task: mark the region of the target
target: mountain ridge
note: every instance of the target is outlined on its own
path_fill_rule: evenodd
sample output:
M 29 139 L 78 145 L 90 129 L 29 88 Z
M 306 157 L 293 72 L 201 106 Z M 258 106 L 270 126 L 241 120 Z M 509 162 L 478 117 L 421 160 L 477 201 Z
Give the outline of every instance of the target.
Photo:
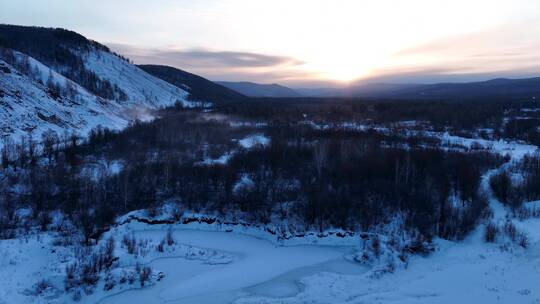
M 205 78 L 174 67 L 163 65 L 154 65 L 148 64 L 146 65 L 136 65 L 141 69 L 154 76 L 164 80 L 178 87 L 184 88 L 189 94 L 190 100 L 208 102 L 208 101 L 217 102 L 232 102 L 245 99 L 246 96 L 238 92 L 228 88 L 216 82 L 213 82 Z
M 217 81 L 218 84 L 222 85 L 238 92 L 244 95 L 251 97 L 301 97 L 302 95 L 293 89 L 287 87 L 282 85 L 276 84 L 262 84 L 251 82 L 245 81 L 241 82 L 237 82 Z
M 4 141 L 8 138 L 17 140 L 23 135 L 31 135 L 38 138 L 46 131 L 71 132 L 86 136 L 89 130 L 99 125 L 112 129 L 122 129 L 132 120 L 139 119 L 144 120 L 153 118 L 153 110 L 179 104 L 190 107 L 196 104 L 187 99 L 188 95 L 186 91 L 152 75 L 133 65 L 125 58 L 111 52 L 107 47 L 74 32 L 56 28 L 13 26 L 2 24 L 0 28 L 0 61 L 2 68 L 0 75 L 0 83 L 2 87 L 0 115 L 3 119 L 0 125 L 0 136 Z
M 540 96 L 540 77 L 515 79 L 507 78 L 495 78 L 484 81 L 460 83 L 456 82 L 448 82 L 429 84 L 405 84 L 383 83 L 371 83 L 358 85 L 354 85 L 325 92 L 317 97 L 362 97 L 385 98 L 398 98 L 441 99 L 447 98 L 456 99 L 499 97 L 530 98 Z

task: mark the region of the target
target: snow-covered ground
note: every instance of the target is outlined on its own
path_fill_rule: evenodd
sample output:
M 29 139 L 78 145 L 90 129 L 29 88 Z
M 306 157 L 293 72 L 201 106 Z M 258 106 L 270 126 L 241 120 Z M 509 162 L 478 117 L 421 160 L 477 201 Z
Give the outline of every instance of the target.
M 392 274 L 374 276 L 369 268 L 349 261 L 348 256 L 355 248 L 350 246 L 292 245 L 285 246 L 257 237 L 234 232 L 206 231 L 179 225 L 173 230 L 176 248 L 165 254 L 150 252 L 135 259 L 129 256 L 120 248 L 117 252 L 124 264 L 131 264 L 138 260 L 166 276 L 160 281 L 141 290 L 137 283 L 105 292 L 100 284 L 92 295 L 83 295 L 80 303 L 356 303 L 449 303 L 540 303 L 540 219 L 517 222 L 518 227 L 526 230 L 530 238 L 530 245 L 527 249 L 484 243 L 482 236 L 483 230 L 481 226 L 463 242 L 436 241 L 437 251 L 427 257 L 412 257 L 407 269 L 401 269 Z M 38 240 L 35 235 L 27 240 L 0 240 L 0 303 L 64 303 L 72 300 L 62 294 L 64 266 L 70 257 L 66 248 L 51 246 L 51 236 L 43 235 Z M 124 233 L 132 233 L 138 239 L 146 240 L 151 244 L 163 239 L 169 225 L 151 225 L 139 223 L 130 223 L 116 228 L 109 233 L 119 240 Z M 49 277 L 59 291 L 50 290 L 46 297 L 32 296 L 33 285 L 40 279 Z
M 439 239 L 435 240 L 437 251 L 427 257 L 416 256 L 410 260 L 407 269 L 400 269 L 395 273 L 378 276 L 369 271 L 361 275 L 348 275 L 322 271 L 312 275 L 303 277 L 299 282 L 305 287 L 302 291 L 291 297 L 259 297 L 250 296 L 239 299 L 235 303 L 358 303 L 415 303 L 420 304 L 437 303 L 444 304 L 467 303 L 540 303 L 540 219 L 534 218 L 521 221 L 510 216 L 510 211 L 493 196 L 488 186 L 489 177 L 512 164 L 508 163 L 497 169 L 488 171 L 482 179 L 482 188 L 488 197 L 493 216 L 490 220 L 500 226 L 510 222 L 527 236 L 529 244 L 526 249 L 516 245 L 501 237 L 494 243 L 485 243 L 484 238 L 485 223 L 480 224 L 472 234 L 462 242 L 452 242 Z M 481 141 L 477 143 L 492 152 L 510 156 L 512 161 L 517 161 L 527 154 L 537 151 L 537 147 L 515 143 Z M 440 138 L 446 142 L 469 146 L 474 141 L 445 134 Z M 536 208 L 538 201 L 524 204 L 528 208 Z
M 344 275 L 324 271 L 304 278 L 300 282 L 306 287 L 303 291 L 292 297 L 283 298 L 261 297 L 248 297 L 238 300 L 237 303 L 381 303 L 451 304 L 460 303 L 540 303 L 540 288 L 538 284 L 540 277 L 540 250 L 537 236 L 528 250 L 516 249 L 512 251 L 504 251 L 495 244 L 485 244 L 482 239 L 482 234 L 480 229 L 461 243 L 437 241 L 438 251 L 427 258 L 416 257 L 411 260 L 408 269 L 403 270 L 377 278 L 372 277 L 369 273 L 362 275 Z
M 528 237 L 529 245 L 525 249 L 499 236 L 496 243 L 485 243 L 484 238 L 485 223 L 480 224 L 463 242 L 452 242 L 439 239 L 435 240 L 437 251 L 427 257 L 416 256 L 410 260 L 406 269 L 400 269 L 394 273 L 379 276 L 369 271 L 360 275 L 340 274 L 322 270 L 309 276 L 304 276 L 299 282 L 304 287 L 302 291 L 291 297 L 249 296 L 236 300 L 236 304 L 257 303 L 275 304 L 296 303 L 406 303 L 414 304 L 496 303 L 540 303 L 540 227 L 540 219 L 534 218 L 520 221 L 510 216 L 510 211 L 494 198 L 488 187 L 488 178 L 499 170 L 491 170 L 485 174 L 481 186 L 486 191 L 493 214 L 491 221 L 499 225 L 510 222 Z M 520 151 L 511 155 L 515 161 L 523 156 L 528 147 L 518 147 L 510 151 Z M 536 208 L 538 201 L 524 204 L 528 208 Z M 500 169 L 506 168 L 509 164 L 505 164 Z
M 270 144 L 270 139 L 267 137 L 261 134 L 255 134 L 246 137 L 238 141 L 239 145 L 243 148 L 248 149 L 250 149 L 254 147 L 260 146 L 264 147 Z
M 243 149 L 248 150 L 260 147 L 265 147 L 269 145 L 271 141 L 270 138 L 262 134 L 251 134 L 239 140 L 233 140 Z M 208 166 L 217 165 L 223 165 L 227 164 L 232 157 L 237 153 L 237 150 L 233 150 L 224 153 L 224 154 L 216 158 L 206 157 L 201 161 L 196 164 L 200 165 L 204 165 Z
M 451 304 L 460 303 L 540 303 L 540 219 L 529 219 L 522 221 L 510 217 L 510 211 L 494 198 L 488 186 L 489 176 L 507 167 L 509 163 L 498 169 L 487 172 L 482 180 L 482 188 L 488 197 L 493 214 L 492 221 L 500 225 L 510 221 L 529 238 L 529 247 L 523 248 L 502 239 L 494 243 L 485 243 L 484 238 L 485 223 L 480 224 L 464 241 L 454 242 L 436 239 L 436 252 L 426 257 L 416 256 L 411 259 L 405 269 L 399 269 L 394 273 L 380 275 L 367 267 L 348 262 L 347 253 L 355 247 L 336 247 L 307 246 L 291 247 L 272 247 L 272 243 L 255 244 L 240 248 L 242 254 L 255 262 L 252 267 L 245 267 L 249 262 L 228 265 L 216 273 L 204 271 L 193 278 L 182 280 L 174 288 L 173 296 L 164 288 L 158 301 L 174 303 L 335 303 L 416 303 L 420 304 L 437 303 Z M 521 159 L 525 154 L 535 152 L 537 147 L 515 143 L 493 142 L 480 142 L 493 152 L 510 155 L 513 162 Z M 213 241 L 216 232 L 210 232 L 212 236 L 186 240 L 202 247 L 208 239 L 215 247 L 225 251 L 236 251 L 234 247 L 240 237 L 233 234 L 226 234 Z M 295 264 L 296 252 L 301 253 L 303 262 L 310 261 L 310 265 L 302 266 Z M 464 144 L 463 139 L 445 135 L 443 139 Z M 208 279 L 204 287 L 206 297 L 199 297 L 199 286 Z M 243 273 L 240 284 L 234 276 L 237 272 Z M 327 261 L 310 260 L 320 254 Z M 525 204 L 530 208 L 535 208 L 537 201 Z M 282 264 L 295 266 L 285 272 Z M 256 262 L 258 253 L 264 259 Z M 277 257 L 278 267 L 274 266 Z M 281 276 L 278 269 L 283 270 Z M 120 301 L 122 297 L 113 299 Z M 192 232 L 196 235 L 201 232 Z
M 505 156 L 509 156 L 514 160 L 519 160 L 527 154 L 531 154 L 538 150 L 538 146 L 526 144 L 520 142 L 500 140 L 490 140 L 479 138 L 468 138 L 449 134 L 448 132 L 441 132 L 407 129 L 395 130 L 385 127 L 354 122 L 347 122 L 336 124 L 318 124 L 312 121 L 303 121 L 302 123 L 318 130 L 325 130 L 336 129 L 360 131 L 374 130 L 383 134 L 392 134 L 394 131 L 403 136 L 419 136 L 435 138 L 440 140 L 440 147 L 455 150 L 483 150 L 488 152 Z M 405 126 L 412 123 L 406 122 Z
M 360 264 L 351 259 L 357 251 L 360 241 L 357 235 L 337 236 L 336 232 L 319 234 L 312 233 L 280 239 L 278 231 L 269 231 L 265 226 L 250 226 L 220 222 L 182 221 L 178 224 L 148 224 L 138 219 L 149 219 L 145 211 L 135 211 L 117 219 L 119 224 L 103 236 L 103 241 L 113 236 L 117 243 L 115 254 L 119 258 L 116 273 L 128 271 L 138 264 L 151 267 L 155 278 L 164 278 L 151 281 L 143 289 L 136 283 L 117 284 L 111 290 L 105 291 L 103 279 L 91 293 L 83 294 L 80 303 L 270 303 L 415 303 L 419 304 L 492 303 L 540 303 L 540 219 L 533 218 L 521 221 L 510 216 L 510 212 L 492 196 L 487 184 L 491 175 L 512 165 L 508 163 L 499 168 L 487 172 L 482 181 L 482 187 L 488 196 L 493 214 L 491 221 L 501 226 L 510 221 L 529 238 L 529 247 L 523 248 L 502 238 L 495 243 L 486 243 L 483 236 L 486 223 L 482 223 L 462 242 L 453 242 L 435 239 L 435 252 L 426 257 L 413 256 L 404 267 L 399 268 L 393 273 L 380 274 L 375 267 Z M 0 240 L 0 303 L 72 303 L 72 295 L 63 291 L 66 266 L 73 262 L 72 248 L 53 245 L 55 238 L 54 233 L 38 233 L 22 239 Z M 513 143 L 512 150 L 504 143 L 482 142 L 494 152 L 509 154 L 513 162 L 536 150 L 529 146 Z M 126 235 L 131 235 L 144 245 L 137 255 L 129 254 L 120 240 Z M 176 242 L 162 251 L 156 251 L 170 228 Z M 36 284 L 42 279 L 47 279 L 50 285 L 40 296 L 35 294 Z M 241 139 L 251 143 L 260 144 L 258 139 L 265 136 L 254 134 Z M 164 211 L 156 220 L 169 221 L 172 213 Z M 182 218 L 197 218 L 196 214 L 185 213 Z M 535 208 L 538 202 L 526 203 L 527 208 Z M 450 137 L 452 141 L 463 140 Z
M 102 282 L 89 294 L 83 294 L 80 303 L 230 303 L 240 298 L 258 296 L 294 296 L 303 289 L 298 283 L 302 277 L 324 271 L 346 274 L 359 274 L 367 271 L 366 267 L 349 261 L 346 257 L 354 252 L 354 246 L 285 245 L 247 234 L 191 229 L 192 225 L 174 225 L 172 231 L 175 244 L 161 252 L 154 250 L 172 226 L 166 225 L 154 225 L 133 222 L 116 227 L 105 234 L 105 239 L 112 236 L 118 241 L 115 255 L 119 257 L 119 268 L 133 267 L 136 263 L 151 267 L 154 273 L 164 273 L 164 278 L 156 283 L 141 289 L 138 283 L 119 285 L 109 291 L 104 291 Z M 0 241 L 0 303 L 63 303 L 72 301 L 71 296 L 63 293 L 65 268 L 72 260 L 70 248 L 52 245 L 55 238 L 52 233 L 42 233 L 25 239 Z M 124 235 L 130 235 L 145 245 L 138 255 L 129 255 L 120 241 Z M 47 279 L 51 286 L 40 296 L 35 295 L 35 285 L 42 279 Z
M 495 140 L 478 139 L 474 139 L 451 135 L 449 133 L 425 132 L 425 135 L 435 137 L 440 139 L 442 145 L 458 145 L 470 149 L 484 149 L 504 156 L 508 155 L 513 160 L 518 160 L 522 158 L 527 154 L 534 153 L 538 148 L 537 146 L 525 144 L 517 142 L 510 142 L 503 140 L 493 141 Z

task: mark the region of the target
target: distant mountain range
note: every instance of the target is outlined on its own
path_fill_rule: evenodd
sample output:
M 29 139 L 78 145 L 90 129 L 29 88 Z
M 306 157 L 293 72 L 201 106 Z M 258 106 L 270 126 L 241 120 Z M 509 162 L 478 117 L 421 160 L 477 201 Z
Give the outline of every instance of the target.
M 529 99 L 535 97 L 540 97 L 540 76 L 539 78 L 509 79 L 502 78 L 479 82 L 459 83 L 413 84 L 371 83 L 361 83 L 339 88 L 306 88 L 294 89 L 279 85 L 264 85 L 247 82 L 232 83 L 228 82 L 218 82 L 225 86 L 251 97 L 337 97 L 370 98 L 415 99 L 462 99 L 485 98 L 516 98 Z
M 348 87 L 325 92 L 321 96 L 362 97 L 385 98 L 428 99 L 460 99 L 483 98 L 527 98 L 540 97 L 540 78 L 514 79 L 508 79 L 501 78 L 480 82 L 460 83 L 415 84 L 366 84 Z
M 301 97 L 302 95 L 298 92 L 290 88 L 281 85 L 275 84 L 261 84 L 249 82 L 225 82 L 221 81 L 217 83 L 249 97 Z

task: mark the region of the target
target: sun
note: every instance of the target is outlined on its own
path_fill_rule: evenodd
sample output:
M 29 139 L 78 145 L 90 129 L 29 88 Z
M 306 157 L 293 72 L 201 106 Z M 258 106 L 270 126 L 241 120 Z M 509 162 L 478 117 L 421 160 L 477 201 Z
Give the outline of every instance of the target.
M 342 69 L 335 69 L 328 71 L 324 73 L 325 77 L 332 80 L 343 83 L 348 83 L 358 79 L 366 77 L 369 73 L 369 71 L 358 68 L 353 68 L 345 67 Z
M 306 68 L 317 73 L 326 79 L 343 83 L 351 82 L 360 79 L 370 77 L 372 72 L 385 65 L 388 58 L 388 54 L 379 50 L 370 49 L 360 45 L 332 45 L 322 44 L 317 49 L 306 52 L 305 56 Z
M 311 65 L 313 69 L 318 71 L 322 78 L 342 83 L 349 83 L 359 79 L 365 78 L 369 76 L 371 71 L 375 67 L 374 63 L 368 63 L 361 60 L 357 60 L 333 57 L 334 58 L 327 58 L 314 63 Z

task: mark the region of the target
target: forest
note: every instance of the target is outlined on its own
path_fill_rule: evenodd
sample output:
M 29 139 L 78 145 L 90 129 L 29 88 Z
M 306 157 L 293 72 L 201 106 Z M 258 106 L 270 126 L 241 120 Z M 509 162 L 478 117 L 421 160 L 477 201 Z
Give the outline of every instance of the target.
M 375 108 L 374 122 L 381 113 L 401 112 L 402 105 L 376 104 L 369 103 L 336 105 L 300 103 L 289 107 L 277 107 L 276 111 L 267 111 L 273 116 L 262 119 L 245 108 L 227 105 L 226 109 L 211 113 L 178 107 L 161 111 L 160 118 L 150 122 L 135 122 L 124 131 L 114 132 L 104 128 L 97 128 L 85 139 L 73 134 L 46 133 L 39 139 L 24 136 L 19 143 L 5 142 L 2 151 L 2 167 L 1 200 L 2 204 L 1 231 L 5 238 L 20 229 L 16 210 L 22 206 L 30 208 L 35 219 L 45 230 L 52 211 L 60 210 L 79 227 L 87 243 L 100 231 L 112 224 L 116 216 L 138 209 L 156 209 L 166 201 L 175 200 L 181 209 L 238 218 L 253 223 L 287 223 L 287 229 L 295 232 L 316 231 L 337 228 L 349 231 L 367 231 L 374 226 L 390 221 L 398 214 L 406 219 L 407 229 L 419 232 L 426 240 L 436 236 L 451 239 L 462 239 L 475 225 L 486 207 L 486 200 L 478 192 L 482 173 L 505 162 L 505 158 L 480 149 L 443 148 L 437 138 L 422 135 L 404 136 L 399 130 L 379 131 L 373 128 L 354 130 L 338 128 L 314 128 L 307 124 L 293 121 L 296 112 L 315 117 L 329 110 L 328 123 L 337 123 L 346 116 L 366 115 L 364 110 L 342 111 L 343 107 Z M 436 124 L 440 117 L 430 117 L 428 113 L 439 113 L 438 107 L 451 106 L 427 104 L 415 114 L 401 113 L 399 119 L 426 119 Z M 268 144 L 245 148 L 238 145 L 238 140 L 253 133 L 262 134 L 271 140 Z M 227 162 L 207 162 L 223 155 L 227 156 Z M 477 123 L 489 124 L 491 117 L 486 114 L 486 119 Z M 455 127 L 462 126 L 461 120 L 454 122 Z M 500 114 L 493 110 L 493 118 Z M 290 119 L 282 111 L 291 114 Z

